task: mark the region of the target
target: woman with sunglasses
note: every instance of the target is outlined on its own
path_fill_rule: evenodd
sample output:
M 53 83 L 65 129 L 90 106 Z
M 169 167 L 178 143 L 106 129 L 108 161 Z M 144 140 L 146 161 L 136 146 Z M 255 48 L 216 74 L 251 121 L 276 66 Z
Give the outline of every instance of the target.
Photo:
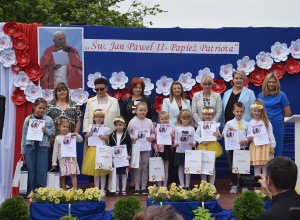
M 213 84 L 213 80 L 211 76 L 207 75 L 204 75 L 201 81 L 201 85 L 203 89 L 203 91 L 197 92 L 194 94 L 192 101 L 192 114 L 195 121 L 196 127 L 198 126 L 198 123 L 204 120 L 203 118 L 202 109 L 208 106 L 214 107 L 213 108 L 214 112 L 214 116 L 212 120 L 212 121 L 219 122 L 222 114 L 222 102 L 220 94 L 212 91 L 211 89 Z
M 97 95 L 95 97 L 88 99 L 84 116 L 83 125 L 83 132 L 86 136 L 90 124 L 93 124 L 93 120 L 94 112 L 97 109 L 102 109 L 105 113 L 104 126 L 110 128 L 110 134 L 115 128 L 113 119 L 116 118 L 120 115 L 120 111 L 119 104 L 117 99 L 109 96 L 107 93 L 107 80 L 104 78 L 99 78 L 94 81 L 95 89 Z M 86 141 L 84 145 L 83 156 L 83 158 L 88 148 Z M 90 177 L 89 180 L 92 184 L 93 180 L 93 177 Z

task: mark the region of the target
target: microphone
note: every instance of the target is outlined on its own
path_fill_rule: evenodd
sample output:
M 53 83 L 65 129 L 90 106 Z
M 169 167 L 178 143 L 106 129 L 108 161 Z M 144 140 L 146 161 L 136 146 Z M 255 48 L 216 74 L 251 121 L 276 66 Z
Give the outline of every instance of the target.
M 72 53 L 81 61 L 80 57 L 75 53 L 75 49 L 74 51 L 71 47 L 65 47 L 65 52 Z

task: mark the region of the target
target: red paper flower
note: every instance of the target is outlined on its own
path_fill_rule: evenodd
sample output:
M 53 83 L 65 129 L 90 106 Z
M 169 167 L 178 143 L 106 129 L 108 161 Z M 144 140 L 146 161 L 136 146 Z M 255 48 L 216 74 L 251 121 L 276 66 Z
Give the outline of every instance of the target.
M 268 73 L 276 73 L 278 77 L 278 79 L 281 79 L 285 73 L 286 72 L 284 68 L 282 63 L 273 63 L 272 67 L 268 70 Z
M 184 93 L 185 100 L 186 98 L 187 100 L 187 96 L 188 97 L 186 93 Z
M 24 36 L 26 35 L 22 34 L 21 35 L 15 38 L 14 39 L 12 43 L 13 43 L 13 47 L 18 50 L 24 50 L 28 45 L 28 39 Z
M 26 101 L 26 97 L 24 93 L 24 91 L 19 88 L 18 88 L 14 90 L 13 95 L 11 98 L 12 101 L 15 102 L 16 105 L 21 105 L 25 103 Z
M 286 62 L 285 66 L 284 67 L 286 71 L 290 74 L 298 73 L 300 70 L 300 62 L 296 60 L 296 59 L 292 57 L 292 58 L 287 59 Z
M 202 84 L 196 84 L 198 85 L 193 86 L 190 92 L 190 98 L 193 99 L 194 92 L 195 93 L 203 90 L 202 86 L 200 85 Z
M 214 83 L 212 87 L 212 91 L 222 94 L 220 93 L 224 92 L 226 90 L 226 86 L 224 80 L 222 79 L 214 79 Z
M 95 97 L 95 95 L 91 95 L 87 98 L 89 99 L 93 97 Z M 87 102 L 83 104 L 86 106 L 87 104 Z M 79 105 L 78 107 L 80 107 Z
M 127 97 L 131 97 L 132 96 L 129 92 L 129 87 L 126 87 L 122 90 L 121 95 L 121 99 L 124 101 Z
M 21 33 L 19 27 L 19 25 L 17 23 L 13 22 L 9 22 L 7 23 L 3 26 L 3 30 L 5 34 L 9 36 L 14 38 L 20 35 Z
M 29 79 L 33 80 L 31 81 L 36 81 L 41 77 L 43 73 L 41 68 L 39 64 L 35 63 L 33 64 L 29 64 L 26 69 L 26 71 L 25 71 Z
M 13 72 L 18 73 L 22 70 L 22 66 L 21 68 L 19 64 L 15 64 L 17 65 L 13 65 L 12 68 Z
M 117 99 L 118 101 L 121 97 L 121 92 L 119 90 L 115 90 L 113 94 L 113 97 Z
M 247 76 L 246 79 L 246 83 L 244 85 L 247 89 L 249 85 L 248 86 L 249 82 L 249 78 Z M 232 80 L 231 79 L 230 84 L 233 88 L 234 85 Z
M 24 67 L 28 65 L 30 61 L 30 57 L 27 53 L 21 52 L 22 53 L 16 52 L 16 60 L 22 68 L 23 67 Z
M 267 74 L 267 71 L 257 66 L 256 65 L 254 72 L 253 70 L 250 74 L 250 82 L 251 82 L 256 86 L 260 86 L 262 85 Z
M 168 98 L 169 97 L 164 95 L 162 96 L 156 96 L 154 102 L 154 107 L 157 113 L 160 113 L 162 109 L 163 100 L 164 98 Z

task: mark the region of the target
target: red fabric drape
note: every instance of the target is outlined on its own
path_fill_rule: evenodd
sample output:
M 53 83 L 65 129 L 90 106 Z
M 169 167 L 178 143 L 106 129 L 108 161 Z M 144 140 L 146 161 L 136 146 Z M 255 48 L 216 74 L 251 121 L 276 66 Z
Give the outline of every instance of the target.
M 26 117 L 30 114 L 31 114 L 32 104 L 31 102 L 27 102 L 24 104 L 16 107 L 16 119 L 15 140 L 15 144 L 14 165 L 14 171 L 18 161 L 21 156 L 20 151 L 21 153 L 21 143 L 23 124 Z M 30 63 L 38 63 L 38 51 L 37 32 L 37 28 L 38 26 L 42 26 L 42 24 L 32 23 L 34 24 L 20 24 L 19 23 L 21 32 L 28 38 L 29 42 L 29 49 L 27 52 L 30 56 Z M 12 192 L 13 196 L 18 195 L 19 193 L 19 189 L 14 187 Z

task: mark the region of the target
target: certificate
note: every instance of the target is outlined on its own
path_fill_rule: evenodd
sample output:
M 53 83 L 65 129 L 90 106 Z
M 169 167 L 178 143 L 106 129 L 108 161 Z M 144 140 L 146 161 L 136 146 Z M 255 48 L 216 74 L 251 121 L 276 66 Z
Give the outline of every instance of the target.
M 204 121 L 199 123 L 201 130 L 201 140 L 206 141 L 217 141 L 217 137 L 213 135 L 214 131 L 215 133 L 217 129 L 217 124 L 215 122 L 211 121 Z
M 76 150 L 76 136 L 73 136 L 67 135 L 65 136 L 61 136 L 61 157 L 77 157 Z
M 160 145 L 172 145 L 172 138 L 170 134 L 171 134 L 172 130 L 172 126 L 169 124 L 157 124 L 157 144 Z
M 251 126 L 251 131 L 253 135 L 254 139 L 253 140 L 255 145 L 260 146 L 258 145 L 262 145 L 269 144 L 270 142 L 265 125 L 262 123 L 261 123 Z
M 185 150 L 191 150 L 192 148 L 189 144 L 189 143 L 193 143 L 194 139 L 194 136 L 190 134 L 178 134 L 178 138 L 177 143 L 178 141 L 179 145 L 176 149 L 176 152 L 179 153 L 185 153 Z
M 135 137 L 139 138 L 136 140 L 136 144 L 139 144 L 140 146 L 140 151 L 150 151 L 151 149 L 151 142 L 149 142 L 146 138 L 146 137 L 150 137 L 150 130 L 148 129 L 144 129 L 140 130 L 136 130 L 135 133 Z
M 88 146 L 93 146 L 102 145 L 100 146 L 104 145 L 104 141 L 97 136 L 102 135 L 104 134 L 103 125 L 96 124 L 92 124 L 90 125 L 89 126 L 89 132 L 92 132 L 93 134 L 93 136 L 89 137 L 88 140 Z
M 29 140 L 38 141 L 42 141 L 44 133 L 42 130 L 42 127 L 45 127 L 45 122 L 44 120 L 34 119 L 30 119 L 29 121 L 29 125 L 28 127 L 26 139 Z
M 128 155 L 127 153 L 127 149 L 126 145 L 120 145 L 118 146 L 114 146 L 112 151 L 113 157 L 114 167 L 116 168 L 129 166 L 129 160 L 127 159 Z
M 239 131 L 236 129 L 231 130 L 227 129 L 227 131 L 226 129 L 224 134 L 225 144 L 225 150 L 233 150 L 238 149 L 239 151 L 240 147 L 239 141 L 240 143 Z

